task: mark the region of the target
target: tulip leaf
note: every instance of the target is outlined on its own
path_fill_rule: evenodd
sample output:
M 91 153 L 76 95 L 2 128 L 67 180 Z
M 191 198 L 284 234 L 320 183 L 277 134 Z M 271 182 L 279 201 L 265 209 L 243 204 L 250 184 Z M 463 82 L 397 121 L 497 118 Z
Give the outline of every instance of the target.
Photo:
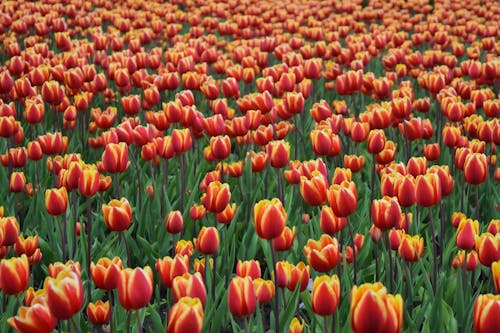
M 280 313 L 280 328 L 284 328 L 288 326 L 295 315 L 295 314 L 298 309 L 298 304 L 300 293 L 300 284 L 297 284 L 296 290 L 291 293 L 287 293 L 286 298 L 285 306 Z M 282 290 L 283 293 L 287 291 Z
M 148 313 L 152 322 L 153 326 L 155 332 L 164 332 L 165 330 L 164 326 L 163 326 L 161 318 L 158 312 L 153 305 L 150 304 L 148 307 Z

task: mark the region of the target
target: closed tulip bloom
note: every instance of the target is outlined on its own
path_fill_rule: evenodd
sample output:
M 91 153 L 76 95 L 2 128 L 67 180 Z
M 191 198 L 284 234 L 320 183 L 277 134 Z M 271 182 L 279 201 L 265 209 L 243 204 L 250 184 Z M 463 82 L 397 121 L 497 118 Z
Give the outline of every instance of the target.
M 102 212 L 104 217 L 104 221 L 109 230 L 117 232 L 123 231 L 129 228 L 132 221 L 132 209 L 129 202 L 126 198 L 121 198 L 120 200 L 114 199 L 107 204 L 102 205 Z
M 161 279 L 162 283 L 168 288 L 172 287 L 172 283 L 175 277 L 180 276 L 184 274 L 189 272 L 189 257 L 186 255 L 181 255 L 177 254 L 172 258 L 167 256 L 162 259 L 157 259 L 155 267 L 159 274 Z
M 172 132 L 171 136 L 172 144 L 176 153 L 180 153 L 188 151 L 192 146 L 192 138 L 191 133 L 189 129 L 174 129 Z
M 310 138 L 311 144 L 313 151 L 316 155 L 325 156 L 335 156 L 339 154 L 341 150 L 341 146 L 340 139 L 338 135 L 330 131 L 321 129 L 315 129 L 310 132 Z
M 415 203 L 416 199 L 416 195 L 415 191 L 416 185 L 415 178 L 410 175 L 407 175 L 396 178 L 395 189 L 397 198 L 400 206 L 405 207 L 410 207 Z
M 387 230 L 392 228 L 396 226 L 401 216 L 401 209 L 399 204 L 396 198 L 384 196 L 382 199 L 374 200 L 371 206 L 371 213 L 374 225 L 382 230 Z
M 429 173 L 434 173 L 438 175 L 440 182 L 441 188 L 441 192 L 442 196 L 446 196 L 450 195 L 453 189 L 454 185 L 454 179 L 450 172 L 449 167 L 446 165 L 435 165 L 428 169 Z
M 228 307 L 232 315 L 238 317 L 245 317 L 251 315 L 255 311 L 256 307 L 256 297 L 255 292 L 252 281 L 251 277 L 243 277 L 235 276 L 231 281 L 229 285 L 228 294 Z
M 465 219 L 460 222 L 456 234 L 456 245 L 461 249 L 466 250 L 470 250 L 474 249 L 475 245 L 475 240 L 478 235 L 479 231 L 479 223 L 477 220 L 473 221 L 472 219 Z
M 317 171 L 313 171 L 313 177 L 309 179 L 307 177 L 303 176 L 300 177 L 300 192 L 303 198 L 309 206 L 319 206 L 327 199 L 327 195 L 328 183 L 324 176 Z
M 306 257 L 308 261 L 312 268 L 319 272 L 325 273 L 331 270 L 338 264 L 340 257 L 339 247 L 337 239 L 325 234 L 323 234 L 317 242 L 311 239 L 308 240 L 306 245 L 303 250 Z
M 174 302 L 178 302 L 181 298 L 186 296 L 199 299 L 204 307 L 205 305 L 207 292 L 204 283 L 202 275 L 197 272 L 193 274 L 186 273 L 180 276 L 175 277 L 172 284 L 172 291 Z
M 492 263 L 491 268 L 492 276 L 496 291 L 497 291 L 498 294 L 500 290 L 500 261 L 497 261 Z
M 201 333 L 202 331 L 204 318 L 203 307 L 199 298 L 183 297 L 176 302 L 169 311 L 168 318 L 167 333 Z
M 500 324 L 500 295 L 484 294 L 478 296 L 476 300 L 474 305 L 473 318 L 473 323 L 474 329 L 476 333 L 492 333 L 497 332 Z
M 309 281 L 310 275 L 310 268 L 302 262 L 300 262 L 296 265 L 291 264 L 287 261 L 279 261 L 276 265 L 276 279 L 278 287 L 282 288 L 286 288 L 291 291 L 294 291 L 297 287 L 298 284 L 300 292 L 303 292 L 307 287 Z
M 272 280 L 266 280 L 259 278 L 252 280 L 254 290 L 255 292 L 256 298 L 259 304 L 266 304 L 268 303 L 274 298 L 275 294 L 275 288 L 274 284 Z
M 426 207 L 430 207 L 437 204 L 441 199 L 442 194 L 440 180 L 438 174 L 428 173 L 426 174 L 417 176 L 416 183 L 416 201 L 419 206 Z
M 332 209 L 327 206 L 322 206 L 320 218 L 320 227 L 323 232 L 330 235 L 334 234 L 342 230 L 346 226 L 347 220 L 345 217 L 338 217 L 334 214 Z
M 54 316 L 60 320 L 65 320 L 69 319 L 79 312 L 84 303 L 84 293 L 82 281 L 79 275 L 69 268 L 67 268 L 58 273 L 57 277 L 48 279 L 45 287 L 47 290 L 47 302 L 50 309 Z
M 98 300 L 96 303 L 90 302 L 87 307 L 86 313 L 89 320 L 92 324 L 98 326 L 103 325 L 109 322 L 111 313 L 110 310 L 110 305 L 109 301 L 103 302 L 102 300 Z
M 176 234 L 182 231 L 183 227 L 183 217 L 180 211 L 176 210 L 177 211 L 172 211 L 168 213 L 165 224 L 166 230 L 168 232 L 172 234 Z
M 428 144 L 424 145 L 424 155 L 428 161 L 435 161 L 439 159 L 440 155 L 440 148 L 439 143 L 435 143 L 431 144 Z
M 493 235 L 487 232 L 482 234 L 476 238 L 476 251 L 478 254 L 479 261 L 486 267 L 490 267 L 493 262 L 500 260 L 500 234 Z
M 24 306 L 20 307 L 16 316 L 8 318 L 7 322 L 15 331 L 22 333 L 51 333 L 55 328 L 57 324 L 57 319 L 46 304 L 42 303 L 37 303 L 28 307 Z
M 210 137 L 210 148 L 213 155 L 216 160 L 221 160 L 225 159 L 230 155 L 231 151 L 231 142 L 229 136 L 225 135 L 222 136 Z
M 274 168 L 283 168 L 289 163 L 290 146 L 288 142 L 283 140 L 277 141 L 271 141 L 267 146 L 267 152 L 269 157 L 270 165 Z
M 25 188 L 26 182 L 26 178 L 24 174 L 24 172 L 13 172 L 11 175 L 9 183 L 9 191 L 15 193 L 23 192 Z
M 216 253 L 218 249 L 220 243 L 218 230 L 214 227 L 202 227 L 199 233 L 197 238 L 195 238 L 194 243 L 197 250 L 201 253 L 205 255 L 212 255 Z
M 21 257 L 14 257 L 7 259 L 2 259 L 0 262 L 0 289 L 4 294 L 9 295 L 16 295 L 20 293 L 25 290 L 28 286 L 29 281 L 30 277 L 29 272 L 29 264 L 27 256 L 23 254 Z
M 371 130 L 368 136 L 367 147 L 369 153 L 373 154 L 377 154 L 381 152 L 384 149 L 386 141 L 386 137 L 383 130 Z
M 351 318 L 351 327 L 354 333 L 392 332 L 397 333 L 402 330 L 403 322 L 403 300 L 399 294 L 394 296 L 387 293 L 386 288 L 379 282 L 373 284 L 367 283 L 360 286 L 353 286 L 351 293 L 351 306 L 350 310 Z
M 68 268 L 74 272 L 78 275 L 82 274 L 81 273 L 81 266 L 79 262 L 75 262 L 69 259 L 66 263 L 58 262 L 53 263 L 49 264 L 48 269 L 48 273 L 50 277 L 55 278 L 57 277 L 60 272 Z
M 294 317 L 291 322 L 289 328 L 289 333 L 302 333 L 305 326 L 305 322 L 304 320 L 300 321 L 299 320 L 297 317 Z
M 357 192 L 355 182 L 349 182 L 345 181 L 340 184 L 335 184 L 331 185 L 327 192 L 327 197 L 331 208 L 336 216 L 341 217 L 346 217 L 352 214 L 355 210 L 357 206 Z
M 105 258 L 107 257 L 101 258 L 94 264 L 92 261 L 90 268 L 90 273 L 95 285 L 98 289 L 107 290 L 111 290 L 115 289 L 118 285 L 120 277 L 120 273 L 123 268 L 123 264 L 121 260 L 117 255 L 113 259 Z
M 32 256 L 36 251 L 38 249 L 39 243 L 39 237 L 38 235 L 25 237 L 21 234 L 18 239 L 14 245 L 14 249 L 17 255 L 20 256 L 25 253 L 27 257 L 28 257 Z
M 489 224 L 488 227 L 487 231 L 495 235 L 495 234 L 500 233 L 500 219 L 492 219 Z
M 399 256 L 405 260 L 411 262 L 415 262 L 423 255 L 424 247 L 424 239 L 418 235 L 411 236 L 407 234 L 403 234 L 400 245 L 398 249 Z
M 51 215 L 60 215 L 65 213 L 67 209 L 68 203 L 68 195 L 67 191 L 65 187 L 49 189 L 45 190 L 45 205 L 47 212 Z
M 337 275 L 330 276 L 324 275 L 316 278 L 313 283 L 312 291 L 311 296 L 311 300 L 312 310 L 317 314 L 321 316 L 328 316 L 334 314 L 338 306 L 340 299 L 340 282 Z
M 408 162 L 407 165 L 406 169 L 408 173 L 415 177 L 419 175 L 422 175 L 426 173 L 427 169 L 427 160 L 423 157 L 411 157 Z
M 101 158 L 103 165 L 105 171 L 112 173 L 120 173 L 125 171 L 128 167 L 130 163 L 128 159 L 128 147 L 125 142 L 116 143 L 108 143 L 105 147 L 104 151 Z
M 261 270 L 259 262 L 255 260 L 251 260 L 245 261 L 238 260 L 236 267 L 236 275 L 242 277 L 249 276 L 254 280 L 261 277 Z
M 272 245 L 275 250 L 279 252 L 285 251 L 289 250 L 292 246 L 295 239 L 296 233 L 296 227 L 291 228 L 291 229 L 287 226 L 286 225 L 282 232 L 279 236 L 272 239 Z
M 285 226 L 288 216 L 281 202 L 278 198 L 274 198 L 271 200 L 267 200 L 267 199 L 259 201 L 254 207 L 254 226 L 259 237 L 265 239 L 269 240 L 279 236 L 282 232 Z
M 145 307 L 149 302 L 152 296 L 153 290 L 153 274 L 150 267 L 146 266 L 144 269 L 140 268 L 130 269 L 132 268 L 127 268 L 121 271 L 118 287 L 118 298 L 121 306 L 127 310 L 136 310 Z
M 78 184 L 78 188 L 80 192 L 83 196 L 90 197 L 96 194 L 99 190 L 99 173 L 96 167 L 85 167 L 81 172 L 79 178 Z
M 466 182 L 470 184 L 477 185 L 482 183 L 486 180 L 488 172 L 488 163 L 485 155 L 481 153 L 471 153 L 466 156 L 465 161 L 463 168 L 464 176 Z
M 222 212 L 227 206 L 231 198 L 231 194 L 229 184 L 221 182 L 217 180 L 209 184 L 206 191 L 201 198 L 201 202 L 209 212 L 218 213 Z
M 12 216 L 6 217 L 0 217 L 0 235 L 3 234 L 3 240 L 2 245 L 7 246 L 14 245 L 17 241 L 19 237 L 20 226 L 16 218 Z

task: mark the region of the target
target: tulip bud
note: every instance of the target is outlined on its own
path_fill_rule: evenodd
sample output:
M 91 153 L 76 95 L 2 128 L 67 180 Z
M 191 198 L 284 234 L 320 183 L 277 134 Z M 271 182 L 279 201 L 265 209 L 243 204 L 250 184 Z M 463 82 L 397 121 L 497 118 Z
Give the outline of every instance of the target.
M 48 279 L 45 287 L 47 290 L 47 302 L 50 309 L 56 318 L 63 320 L 69 319 L 75 315 L 83 307 L 84 301 L 84 294 L 82 281 L 79 275 L 69 268 L 66 268 L 57 274 L 57 277 Z
M 401 209 L 399 204 L 397 200 L 393 197 L 391 198 L 386 196 L 381 199 L 373 201 L 371 207 L 371 213 L 374 225 L 382 230 L 386 230 L 392 228 L 396 226 L 400 218 L 401 214 Z
M 339 304 L 340 298 L 340 282 L 337 275 L 329 276 L 325 275 L 318 277 L 314 280 L 312 290 L 311 297 L 311 301 L 313 312 L 321 316 L 328 316 L 334 314 Z
M 252 281 L 251 277 L 241 277 L 237 276 L 232 279 L 229 285 L 228 294 L 228 306 L 230 311 L 233 316 L 240 317 L 245 317 L 251 315 L 255 311 L 256 307 L 256 297 L 255 292 Z
M 121 306 L 127 310 L 137 310 L 146 306 L 149 302 L 152 296 L 153 290 L 153 273 L 148 265 L 144 269 L 140 268 L 130 269 L 132 268 L 127 268 L 121 271 L 120 279 L 118 285 L 118 298 Z
M 103 153 L 101 159 L 103 163 L 104 170 L 111 173 L 120 173 L 125 171 L 128 167 L 130 163 L 128 159 L 128 146 L 123 142 L 117 143 L 119 144 L 111 143 L 107 144 Z
M 282 140 L 278 141 L 271 141 L 267 147 L 267 151 L 269 158 L 270 163 L 273 168 L 277 168 L 279 169 L 284 167 L 288 164 L 290 147 L 289 143 L 285 141 Z
M 199 298 L 183 297 L 174 304 L 170 310 L 168 316 L 168 320 L 167 333 L 180 333 L 184 332 L 201 333 L 202 331 L 204 318 L 203 307 Z
M 205 306 L 206 296 L 207 294 L 202 275 L 199 273 L 192 274 L 186 273 L 182 275 L 175 277 L 172 284 L 172 291 L 173 297 L 175 302 L 178 302 L 181 298 L 186 296 L 190 297 L 197 298 L 201 301 L 202 305 Z
M 87 307 L 86 313 L 89 320 L 92 324 L 98 326 L 103 325 L 109 322 L 111 313 L 110 310 L 110 305 L 109 301 L 103 302 L 102 300 L 98 300 L 98 301 L 94 303 L 90 302 Z
M 254 225 L 257 233 L 261 238 L 270 240 L 280 235 L 284 229 L 288 216 L 280 200 L 276 198 L 270 200 L 265 199 L 258 202 L 254 207 Z
M 275 287 L 273 281 L 269 280 L 266 280 L 259 278 L 255 279 L 253 279 L 253 286 L 257 300 L 260 304 L 266 304 L 270 302 L 275 295 Z
M 182 275 L 189 272 L 189 257 L 186 255 L 182 255 L 176 254 L 174 258 L 167 256 L 162 259 L 157 259 L 155 267 L 159 274 L 162 282 L 167 288 L 171 288 L 174 278 Z
M 202 227 L 198 235 L 198 238 L 195 238 L 194 243 L 197 250 L 201 253 L 205 255 L 212 255 L 216 253 L 218 249 L 219 245 L 219 235 L 217 229 L 214 227 Z
M 67 191 L 65 187 L 58 188 L 47 189 L 45 193 L 45 205 L 47 212 L 51 215 L 60 215 L 65 213 L 67 209 L 68 203 L 68 195 Z
M 123 265 L 121 259 L 117 256 L 111 259 L 105 257 L 99 259 L 95 265 L 92 261 L 90 268 L 90 271 L 92 279 L 96 287 L 103 290 L 111 290 L 115 289 L 118 285 L 120 277 L 120 273 L 123 269 Z
M 132 209 L 127 199 L 122 197 L 120 200 L 113 199 L 106 205 L 105 203 L 102 207 L 102 210 L 104 218 L 105 223 L 109 230 L 117 232 L 120 232 L 128 229 L 132 221 Z
M 456 234 L 456 245 L 461 249 L 466 250 L 470 250 L 474 249 L 475 245 L 475 240 L 478 235 L 479 231 L 479 224 L 478 220 L 474 221 L 470 219 L 463 219 L 459 224 Z
M 244 261 L 238 260 L 236 267 L 236 274 L 241 277 L 249 276 L 254 280 L 261 277 L 261 271 L 260 266 L 258 262 L 254 260 Z
M 0 262 L 0 289 L 4 294 L 9 295 L 16 295 L 20 293 L 25 290 L 28 286 L 30 276 L 29 273 L 29 264 L 27 256 L 23 254 L 21 257 L 13 257 L 9 259 L 2 259 Z
M 357 204 L 357 195 L 356 186 L 354 182 L 347 182 L 345 181 L 340 184 L 335 184 L 331 185 L 327 192 L 327 197 L 331 208 L 336 216 L 341 217 L 347 217 L 355 211 Z
M 209 212 L 219 213 L 223 211 L 227 206 L 231 198 L 231 194 L 229 184 L 225 183 L 224 184 L 217 180 L 210 183 L 207 188 L 201 199 L 202 203 Z
M 474 329 L 476 333 L 484 333 L 495 332 L 500 324 L 500 316 L 498 316 L 500 309 L 500 295 L 485 294 L 478 296 L 474 304 L 473 319 L 473 323 Z
M 286 251 L 290 249 L 295 239 L 296 231 L 296 227 L 294 226 L 291 230 L 289 227 L 285 226 L 282 232 L 279 236 L 272 239 L 272 245 L 275 250 L 279 252 Z
M 395 295 L 387 294 L 386 288 L 379 282 L 372 284 L 367 283 L 360 286 L 353 286 L 351 293 L 351 306 L 350 310 L 351 318 L 351 327 L 354 333 L 372 332 L 376 331 L 385 332 L 401 332 L 403 324 L 403 301 L 400 295 Z M 376 322 L 372 318 L 377 318 Z
M 180 211 L 171 211 L 167 216 L 165 224 L 167 232 L 171 233 L 172 234 L 176 234 L 182 231 L 183 227 L 183 217 Z

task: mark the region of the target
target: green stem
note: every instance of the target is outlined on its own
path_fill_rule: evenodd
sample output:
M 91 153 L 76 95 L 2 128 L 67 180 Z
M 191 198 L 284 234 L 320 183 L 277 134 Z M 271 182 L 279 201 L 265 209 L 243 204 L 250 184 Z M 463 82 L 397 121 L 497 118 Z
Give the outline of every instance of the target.
M 77 324 L 74 316 L 72 316 L 71 319 L 71 323 L 72 323 L 74 327 L 76 332 L 79 333 L 81 332 L 80 328 Z
M 272 247 L 272 242 L 270 239 L 269 243 L 271 248 L 272 257 L 272 261 L 274 272 L 274 281 L 276 294 L 274 304 L 275 329 L 275 332 L 280 332 L 279 317 L 280 308 L 279 310 L 278 288 L 277 279 L 276 273 L 277 275 L 277 271 L 276 264 L 277 266 L 276 257 L 276 252 L 273 246 Z
M 138 329 L 138 333 L 142 333 L 143 331 L 142 323 L 140 317 L 140 312 L 141 311 L 137 310 L 134 312 L 136 313 L 137 325 Z
M 113 291 L 114 290 L 109 290 L 108 292 L 108 296 L 110 304 L 110 314 L 109 327 L 109 332 L 112 333 L 114 332 L 113 313 L 114 304 Z
M 431 239 L 433 246 L 433 277 L 432 286 L 434 295 L 436 293 L 437 277 L 438 264 L 437 259 L 437 244 L 435 240 L 436 232 L 435 234 L 434 220 L 432 215 L 432 211 L 433 210 L 429 209 L 430 221 L 431 235 Z
M 354 276 L 353 281 L 354 285 L 357 285 L 357 264 L 356 251 L 354 239 L 354 235 L 352 226 L 349 221 L 349 217 L 346 217 L 347 221 L 348 229 L 349 227 L 349 232 L 352 242 L 353 258 Z
M 92 212 L 91 197 L 87 197 L 87 221 L 86 225 L 87 237 L 87 268 L 88 276 L 90 277 L 91 256 L 92 234 Z M 88 302 L 92 301 L 91 300 L 91 283 L 87 283 L 87 292 Z
M 123 231 L 119 233 L 121 239 L 123 240 L 125 247 L 127 255 L 127 263 L 128 267 L 131 267 L 132 262 L 131 261 L 131 255 L 129 246 L 127 238 L 124 232 L 125 231 Z

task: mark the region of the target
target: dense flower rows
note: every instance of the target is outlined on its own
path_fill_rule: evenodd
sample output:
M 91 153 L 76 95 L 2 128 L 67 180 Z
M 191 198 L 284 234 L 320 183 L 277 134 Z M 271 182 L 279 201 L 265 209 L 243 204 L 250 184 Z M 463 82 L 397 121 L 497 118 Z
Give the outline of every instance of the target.
M 35 2 L 21 0 L 0 2 L 0 179 L 0 312 L 0 331 L 37 332 L 67 331 L 146 332 L 338 332 L 497 332 L 500 321 L 500 195 L 497 147 L 500 143 L 500 8 L 492 1 L 360 1 L 182 0 L 168 1 L 46 0 Z

